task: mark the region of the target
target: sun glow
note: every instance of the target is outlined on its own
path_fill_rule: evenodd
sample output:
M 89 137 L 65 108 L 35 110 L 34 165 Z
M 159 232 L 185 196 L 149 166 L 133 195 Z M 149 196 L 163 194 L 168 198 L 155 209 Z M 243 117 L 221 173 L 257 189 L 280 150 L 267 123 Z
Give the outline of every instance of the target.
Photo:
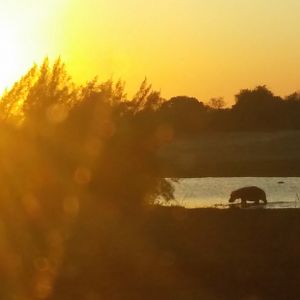
M 281 1 L 275 0 L 271 4 L 267 1 L 256 0 L 248 1 L 224 0 L 175 0 L 153 1 L 131 0 L 12 0 L 6 1 L 0 0 L 0 95 L 5 87 L 9 87 L 35 63 L 39 64 L 47 55 L 51 60 L 61 56 L 74 80 L 80 83 L 98 75 L 101 80 L 112 78 L 116 80 L 120 78 L 127 82 L 127 92 L 133 94 L 146 76 L 156 89 L 161 89 L 165 98 L 182 94 L 195 96 L 204 102 L 211 97 L 224 97 L 226 101 L 232 103 L 239 89 L 264 84 L 282 96 L 293 90 L 299 89 L 300 43 L 298 38 L 300 31 L 297 21 L 300 16 L 300 1 L 292 0 Z
M 43 60 L 45 56 L 55 57 L 61 54 L 59 46 L 60 35 L 56 33 L 58 30 L 53 23 L 54 18 L 58 22 L 61 18 L 65 10 L 64 9 L 69 0 L 47 0 L 43 1 L 33 0 L 12 0 L 5 3 L 0 0 L 0 95 L 6 87 L 8 88 L 23 75 L 35 63 L 39 63 Z
M 16 29 L 8 25 L 10 24 L 0 24 L 0 38 L 1 42 L 0 47 L 0 90 L 8 86 L 21 75 L 24 70 L 24 64 L 26 61 L 26 54 L 20 43 L 20 38 L 17 33 Z

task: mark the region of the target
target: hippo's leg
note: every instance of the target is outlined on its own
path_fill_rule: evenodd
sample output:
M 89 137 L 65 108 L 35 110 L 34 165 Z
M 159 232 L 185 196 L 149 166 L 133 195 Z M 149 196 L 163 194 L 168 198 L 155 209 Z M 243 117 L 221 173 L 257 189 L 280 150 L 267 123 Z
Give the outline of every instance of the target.
M 241 198 L 241 205 L 242 207 L 246 207 L 247 201 L 247 199 L 245 198 Z
M 262 201 L 265 203 L 263 204 L 267 204 L 267 200 L 265 194 L 262 199 Z

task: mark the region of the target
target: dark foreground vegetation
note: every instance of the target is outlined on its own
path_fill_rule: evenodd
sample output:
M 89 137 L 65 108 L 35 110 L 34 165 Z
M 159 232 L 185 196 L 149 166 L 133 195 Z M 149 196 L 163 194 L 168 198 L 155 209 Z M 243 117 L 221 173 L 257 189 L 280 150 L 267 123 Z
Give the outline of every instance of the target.
M 300 295 L 300 263 L 299 259 L 300 247 L 300 212 L 296 210 L 224 210 L 202 209 L 188 210 L 180 208 L 153 208 L 152 210 L 135 217 L 128 223 L 128 218 L 116 219 L 114 214 L 109 215 L 105 212 L 98 220 L 87 218 L 75 227 L 73 236 L 69 241 L 69 247 L 57 281 L 52 299 L 179 299 L 186 300 L 203 299 L 207 300 L 242 299 L 298 299 Z
M 63 265 L 70 252 L 83 244 L 94 243 L 105 251 L 105 236 L 110 235 L 110 229 L 105 233 L 80 235 L 76 244 L 69 244 L 69 239 L 94 222 L 96 227 L 106 222 L 102 211 L 115 213 L 115 227 L 116 234 L 119 229 L 117 221 L 120 216 L 126 216 L 127 223 L 134 227 L 133 216 L 155 201 L 159 194 L 167 200 L 173 197 L 173 188 L 170 182 L 162 178 L 156 152 L 168 139 L 168 133 L 164 128 L 148 122 L 143 116 L 146 110 L 153 111 L 161 101 L 159 94 L 155 92 L 144 82 L 133 99 L 127 99 L 121 81 L 115 84 L 111 81 L 100 83 L 94 80 L 82 86 L 75 86 L 67 74 L 60 60 L 51 65 L 46 59 L 41 67 L 35 66 L 9 90 L 5 92 L 0 102 L 0 235 L 0 281 L 0 299 L 49 299 L 54 290 L 58 279 L 69 272 Z M 79 275 L 82 279 L 79 289 L 84 289 L 84 278 L 91 280 L 98 280 L 97 274 L 90 274 L 81 269 Z M 78 260 L 70 262 L 75 268 L 78 263 L 86 264 L 85 258 L 92 257 L 93 246 L 85 248 L 86 254 Z M 106 273 L 109 269 L 100 265 L 95 267 L 95 271 Z M 67 288 L 70 292 L 78 288 L 77 283 Z M 118 259 L 118 253 L 113 251 L 111 258 Z M 126 276 L 130 276 L 129 268 Z
M 295 94 L 286 99 L 277 98 L 263 86 L 251 91 L 242 91 L 233 109 L 221 109 L 222 102 L 219 98 L 211 102 L 213 109 L 194 99 L 178 97 L 165 102 L 145 81 L 133 98 L 128 100 L 122 83 L 92 81 L 82 86 L 74 86 L 59 59 L 52 66 L 46 59 L 40 68 L 35 66 L 9 90 L 5 92 L 0 101 L 0 245 L 0 299 L 51 299 L 55 300 L 82 299 L 252 299 L 294 298 L 298 293 L 299 216 L 297 211 L 238 211 L 188 210 L 173 208 L 164 208 L 153 205 L 158 195 L 169 201 L 174 196 L 172 183 L 164 179 L 167 170 L 161 159 L 166 146 L 180 137 L 197 135 L 206 130 L 227 130 L 246 129 L 256 123 L 257 129 L 267 129 L 278 112 L 277 107 L 291 107 L 294 114 L 299 110 L 299 95 Z M 280 123 L 280 129 L 297 129 L 298 119 Z M 250 102 L 263 104 L 258 110 L 244 109 Z M 245 117 L 249 112 L 249 120 L 245 123 Z

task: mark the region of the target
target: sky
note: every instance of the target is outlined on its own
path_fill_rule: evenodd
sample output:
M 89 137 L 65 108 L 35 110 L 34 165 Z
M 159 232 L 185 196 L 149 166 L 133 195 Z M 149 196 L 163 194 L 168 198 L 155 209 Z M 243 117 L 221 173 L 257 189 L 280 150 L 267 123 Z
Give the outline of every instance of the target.
M 234 103 L 234 96 L 241 88 L 253 88 L 258 85 L 265 84 L 277 94 L 284 96 L 300 89 L 300 27 L 298 23 L 300 18 L 300 0 L 148 0 L 59 0 L 0 0 L 0 90 L 14 82 L 35 62 L 40 63 L 46 55 L 52 58 L 60 56 L 76 82 L 84 82 L 97 76 L 102 80 L 112 78 L 116 80 L 121 79 L 125 81 L 129 95 L 133 94 L 145 77 L 166 98 L 179 95 L 195 96 L 202 101 L 207 101 L 213 97 L 223 97 L 228 104 Z

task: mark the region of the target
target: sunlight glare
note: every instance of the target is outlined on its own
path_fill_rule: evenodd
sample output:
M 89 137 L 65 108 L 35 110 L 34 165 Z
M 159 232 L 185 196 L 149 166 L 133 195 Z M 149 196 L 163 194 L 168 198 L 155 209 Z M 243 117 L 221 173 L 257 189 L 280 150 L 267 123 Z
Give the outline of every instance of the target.
M 53 22 L 54 17 L 59 23 L 63 15 L 70 0 L 47 0 L 43 1 L 33 0 L 11 0 L 13 1 L 0 2 L 0 94 L 7 88 L 11 87 L 13 83 L 26 73 L 31 66 L 35 63 L 39 63 L 47 56 L 52 57 L 56 57 L 60 55 L 60 37 L 59 32 Z
M 8 26 L 5 24 L 1 24 L 0 29 L 0 42 L 1 40 L 0 47 L 0 91 L 7 87 L 15 80 L 24 72 L 24 63 L 26 59 L 24 51 L 21 46 L 15 28 Z

